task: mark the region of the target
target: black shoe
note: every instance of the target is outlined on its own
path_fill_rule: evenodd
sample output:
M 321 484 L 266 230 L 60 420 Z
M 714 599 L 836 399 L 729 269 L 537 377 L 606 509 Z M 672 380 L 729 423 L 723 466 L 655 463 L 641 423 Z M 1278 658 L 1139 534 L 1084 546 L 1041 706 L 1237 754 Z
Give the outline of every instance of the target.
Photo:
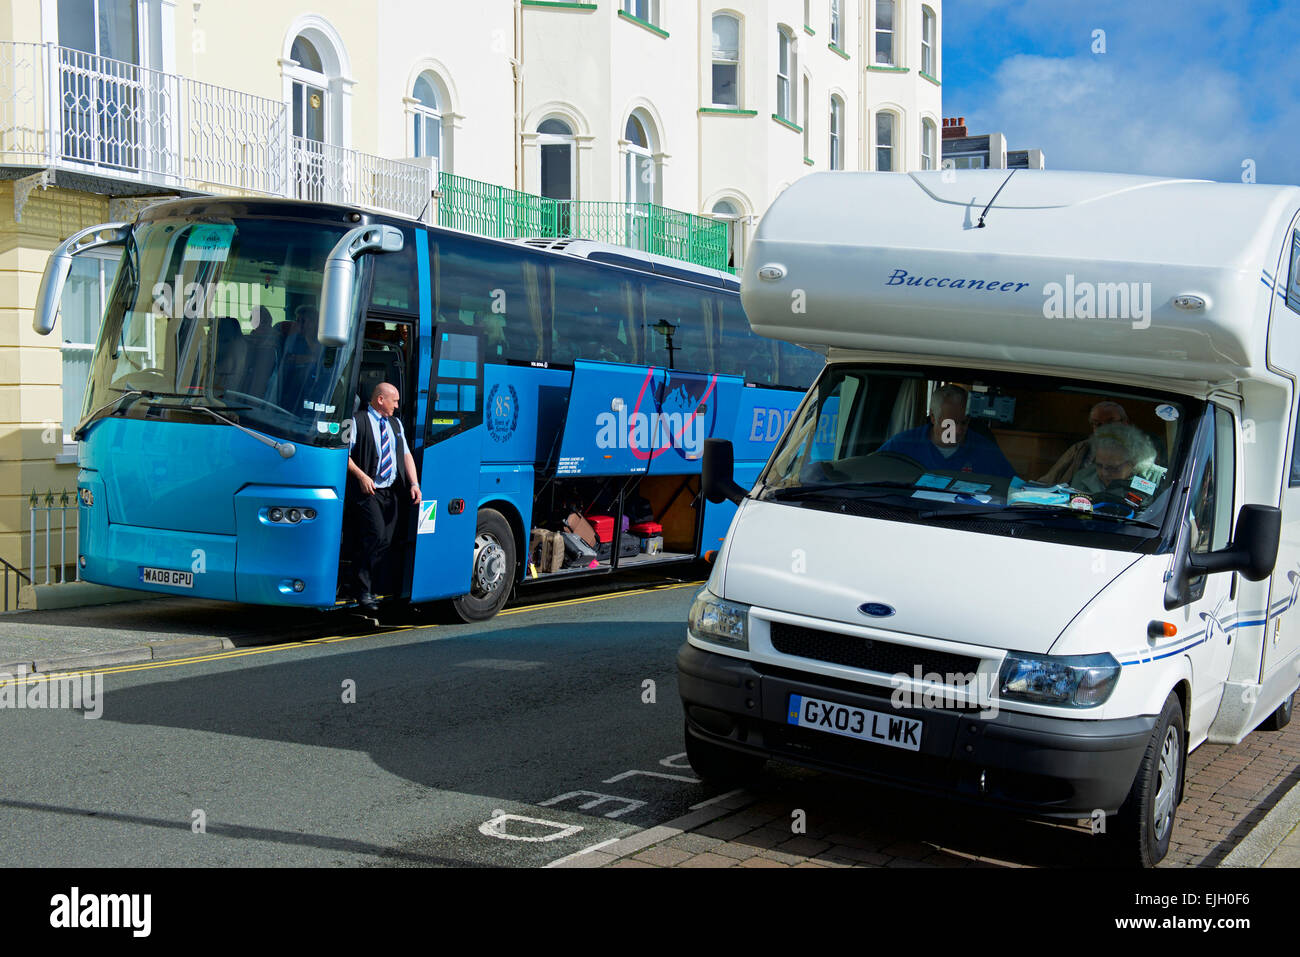
M 364 593 L 358 598 L 358 603 L 363 610 L 371 614 L 377 614 L 379 607 L 378 602 L 374 596 L 368 593 Z

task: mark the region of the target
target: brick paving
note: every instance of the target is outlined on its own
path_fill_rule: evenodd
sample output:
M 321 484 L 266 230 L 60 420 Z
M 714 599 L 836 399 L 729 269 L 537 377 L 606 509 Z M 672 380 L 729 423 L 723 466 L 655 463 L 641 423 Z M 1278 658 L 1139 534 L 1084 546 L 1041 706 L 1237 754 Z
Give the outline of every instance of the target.
M 1105 842 L 1093 836 L 1087 825 L 1039 821 L 935 798 L 907 794 L 781 765 L 769 765 L 749 804 L 606 865 L 616 867 L 1066 867 L 1107 865 Z M 1184 802 L 1180 805 L 1170 849 L 1161 867 L 1215 867 L 1290 789 L 1300 783 L 1300 720 L 1280 732 L 1255 731 L 1237 746 L 1203 744 L 1189 757 Z M 1263 865 L 1270 867 L 1300 867 L 1300 825 L 1299 821 Z

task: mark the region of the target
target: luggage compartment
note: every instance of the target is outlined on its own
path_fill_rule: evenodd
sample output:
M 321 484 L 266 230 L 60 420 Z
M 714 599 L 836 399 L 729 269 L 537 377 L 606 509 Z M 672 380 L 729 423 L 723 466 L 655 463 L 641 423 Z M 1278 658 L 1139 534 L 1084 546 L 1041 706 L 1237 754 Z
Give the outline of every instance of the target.
M 669 476 L 591 477 L 537 480 L 526 578 L 527 582 L 573 575 L 606 573 L 619 569 L 693 560 L 698 552 L 700 485 L 698 476 L 675 475 Z

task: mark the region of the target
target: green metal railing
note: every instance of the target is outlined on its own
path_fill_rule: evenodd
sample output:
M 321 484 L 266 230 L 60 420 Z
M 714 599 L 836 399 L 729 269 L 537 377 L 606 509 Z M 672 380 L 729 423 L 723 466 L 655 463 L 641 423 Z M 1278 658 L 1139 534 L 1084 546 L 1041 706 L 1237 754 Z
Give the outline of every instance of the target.
M 629 247 L 718 269 L 728 269 L 728 223 L 649 203 L 629 203 L 556 200 L 441 172 L 439 178 L 440 199 L 437 219 L 440 225 L 494 237 L 580 238 Z

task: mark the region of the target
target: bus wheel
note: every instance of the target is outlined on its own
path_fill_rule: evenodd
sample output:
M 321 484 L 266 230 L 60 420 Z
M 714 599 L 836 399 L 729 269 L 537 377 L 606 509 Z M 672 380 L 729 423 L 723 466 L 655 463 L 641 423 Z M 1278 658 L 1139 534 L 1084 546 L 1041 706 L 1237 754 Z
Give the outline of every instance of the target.
M 1290 722 L 1293 710 L 1293 697 L 1288 697 L 1264 722 L 1260 725 L 1260 729 L 1271 731 L 1279 731 L 1286 727 Z
M 1184 733 L 1182 708 L 1176 695 L 1171 692 L 1157 722 L 1130 792 L 1116 818 L 1116 827 L 1110 835 L 1118 862 L 1129 866 L 1152 867 L 1164 858 L 1169 848 L 1182 781 L 1184 750 Z
M 471 593 L 452 600 L 452 607 L 459 618 L 466 622 L 482 621 L 492 618 L 504 605 L 511 592 L 516 564 L 515 539 L 509 523 L 499 512 L 491 509 L 483 509 L 478 512 L 471 579 Z

